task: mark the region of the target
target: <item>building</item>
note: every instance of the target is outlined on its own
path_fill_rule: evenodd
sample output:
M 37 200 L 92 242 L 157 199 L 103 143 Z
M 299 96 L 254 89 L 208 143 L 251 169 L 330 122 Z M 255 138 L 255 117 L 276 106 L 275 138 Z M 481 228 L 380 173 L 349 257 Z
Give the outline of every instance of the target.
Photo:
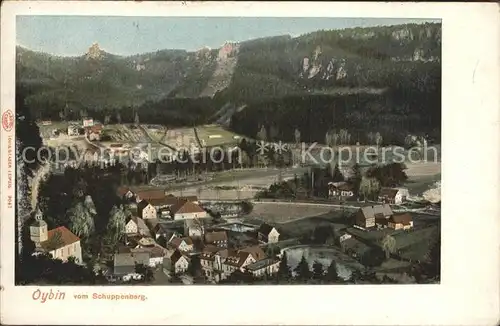
M 153 231 L 156 239 L 157 240 L 161 237 L 165 239 L 167 243 L 171 241 L 173 238 L 178 237 L 182 237 L 182 235 L 180 234 L 175 230 L 171 228 L 167 225 L 163 223 L 159 223 L 153 227 Z
M 80 130 L 79 132 L 80 127 L 74 124 L 70 124 L 67 129 L 67 132 L 68 136 L 76 136 L 80 135 Z
M 141 218 L 133 216 L 127 220 L 127 224 L 125 226 L 125 233 L 128 235 L 139 235 L 151 237 L 151 233 L 148 227 L 142 218 Z
M 206 218 L 208 213 L 198 205 L 192 202 L 188 201 L 180 201 L 174 205 L 170 209 L 171 217 L 175 220 L 193 219 L 200 218 Z
M 188 219 L 184 220 L 184 235 L 188 237 L 190 237 L 201 238 L 205 232 L 205 229 L 203 220 L 199 219 Z
M 346 182 L 329 182 L 328 185 L 328 189 L 329 197 L 334 199 L 343 200 L 349 199 L 354 197 L 354 193 L 352 185 Z
M 123 281 L 128 281 L 132 279 L 140 279 L 144 276 L 136 273 L 136 265 L 141 264 L 145 266 L 149 265 L 150 258 L 148 253 L 144 252 L 140 252 L 134 253 L 130 251 L 118 253 L 114 255 L 113 270 L 113 275 Z
M 149 260 L 148 265 L 151 267 L 155 267 L 159 265 L 163 264 L 164 257 L 167 255 L 167 250 L 159 245 L 155 244 L 151 246 L 142 246 L 138 248 L 131 249 L 131 252 L 135 254 L 142 253 L 148 253 L 149 255 Z
M 259 228 L 257 232 L 258 232 L 258 240 L 267 243 L 275 243 L 279 241 L 279 237 L 280 233 L 272 226 L 266 223 L 263 223 Z
M 206 277 L 210 280 L 217 282 L 227 277 L 223 270 L 222 263 L 227 255 L 227 249 L 222 249 L 211 245 L 205 247 L 200 255 L 200 263 L 203 271 Z
M 102 129 L 102 125 L 94 125 L 85 128 L 85 132 L 89 141 L 98 141 L 101 139 Z
M 370 228 L 382 223 L 386 220 L 393 215 L 391 208 L 387 203 L 382 205 L 366 206 L 359 209 L 355 216 L 355 224 L 363 228 Z
M 189 237 L 181 237 L 183 238 L 178 237 L 174 237 L 169 243 L 169 245 L 170 245 L 176 249 L 184 253 L 192 252 L 194 248 L 194 244 L 191 238 Z
M 184 255 L 178 250 L 176 250 L 169 258 L 165 259 L 164 268 L 165 268 L 170 272 L 172 272 L 176 274 L 180 274 L 186 272 L 188 269 L 190 263 L 190 259 Z
M 204 241 L 206 245 L 212 245 L 218 248 L 227 248 L 228 244 L 228 237 L 226 231 L 213 231 L 215 232 L 210 232 L 206 233 L 204 237 Z
M 135 196 L 134 192 L 129 187 L 121 186 L 117 188 L 117 196 L 123 199 L 132 200 Z
M 387 227 L 397 230 L 401 229 L 406 230 L 410 229 L 413 227 L 413 223 L 412 216 L 408 213 L 403 213 L 405 214 L 400 214 L 391 216 L 388 220 L 387 225 Z
M 238 251 L 242 252 L 246 252 L 252 255 L 252 257 L 256 260 L 254 261 L 259 261 L 268 257 L 266 255 L 265 253 L 261 247 L 257 245 L 253 245 L 255 246 L 251 246 L 243 248 Z
M 379 193 L 378 200 L 380 202 L 391 204 L 401 204 L 406 201 L 409 196 L 409 194 L 408 189 L 404 188 L 390 188 L 382 187 Z
M 156 219 L 157 217 L 157 211 L 155 207 L 151 205 L 148 201 L 144 200 L 141 200 L 137 205 L 137 213 L 140 218 L 145 219 Z
M 223 261 L 222 266 L 223 271 L 226 276 L 228 276 L 237 270 L 244 272 L 246 266 L 252 264 L 257 260 L 248 252 L 239 251 L 237 252 L 232 250 L 228 252 L 227 258 Z
M 49 253 L 53 259 L 59 259 L 63 261 L 67 261 L 69 257 L 74 257 L 77 264 L 83 264 L 80 238 L 74 234 L 68 229 L 66 227 L 62 226 L 49 230 L 47 224 L 43 219 L 42 213 L 38 207 L 35 216 L 35 222 L 30 227 L 30 239 L 35 243 L 35 255 L 41 253 Z
M 245 269 L 251 273 L 254 277 L 261 277 L 265 275 L 272 275 L 278 272 L 279 268 L 280 260 L 273 258 L 265 258 L 267 259 L 260 260 L 248 265 Z

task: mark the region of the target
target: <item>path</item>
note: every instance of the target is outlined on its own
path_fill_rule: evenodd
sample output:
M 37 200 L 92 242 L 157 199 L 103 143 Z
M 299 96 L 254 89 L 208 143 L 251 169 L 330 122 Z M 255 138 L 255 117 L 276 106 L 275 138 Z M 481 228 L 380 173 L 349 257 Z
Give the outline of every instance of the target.
M 32 210 L 35 210 L 36 206 L 37 206 L 38 194 L 40 183 L 44 178 L 50 171 L 50 164 L 44 164 L 39 167 L 39 168 L 35 173 L 35 174 L 32 180 L 31 197 L 31 202 Z

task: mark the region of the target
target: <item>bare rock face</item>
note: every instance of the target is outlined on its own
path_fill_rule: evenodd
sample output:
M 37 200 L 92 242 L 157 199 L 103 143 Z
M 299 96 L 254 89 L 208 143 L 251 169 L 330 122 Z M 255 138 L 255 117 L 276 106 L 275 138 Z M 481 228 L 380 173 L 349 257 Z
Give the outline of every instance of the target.
M 99 43 L 93 43 L 89 49 L 86 55 L 87 60 L 88 59 L 99 60 L 103 58 L 104 54 L 104 53 L 100 48 L 98 44 Z

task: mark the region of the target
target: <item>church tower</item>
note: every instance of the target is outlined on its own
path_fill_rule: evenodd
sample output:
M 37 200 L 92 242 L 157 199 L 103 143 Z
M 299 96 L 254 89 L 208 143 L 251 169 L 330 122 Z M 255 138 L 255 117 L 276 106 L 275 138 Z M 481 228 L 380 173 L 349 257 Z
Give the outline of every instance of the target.
M 47 223 L 43 220 L 43 216 L 41 211 L 39 207 L 37 207 L 35 215 L 35 221 L 30 227 L 30 236 L 31 240 L 35 243 L 36 248 L 40 247 L 42 242 L 44 242 L 48 240 L 48 230 Z

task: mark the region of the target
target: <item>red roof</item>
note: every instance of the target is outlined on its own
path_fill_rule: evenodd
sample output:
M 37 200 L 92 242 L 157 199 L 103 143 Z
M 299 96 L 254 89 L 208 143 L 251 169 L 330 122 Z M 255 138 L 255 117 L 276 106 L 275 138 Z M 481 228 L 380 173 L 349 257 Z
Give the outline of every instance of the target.
M 80 241 L 80 238 L 74 234 L 68 229 L 64 226 L 61 226 L 54 229 L 48 231 L 48 235 L 47 240 L 41 243 L 42 248 L 49 251 L 61 248 L 74 243 Z
M 205 211 L 199 206 L 189 201 L 182 201 L 180 202 L 179 202 L 173 206 L 172 205 L 171 211 L 173 214 L 177 214 L 196 213 L 201 213 Z

